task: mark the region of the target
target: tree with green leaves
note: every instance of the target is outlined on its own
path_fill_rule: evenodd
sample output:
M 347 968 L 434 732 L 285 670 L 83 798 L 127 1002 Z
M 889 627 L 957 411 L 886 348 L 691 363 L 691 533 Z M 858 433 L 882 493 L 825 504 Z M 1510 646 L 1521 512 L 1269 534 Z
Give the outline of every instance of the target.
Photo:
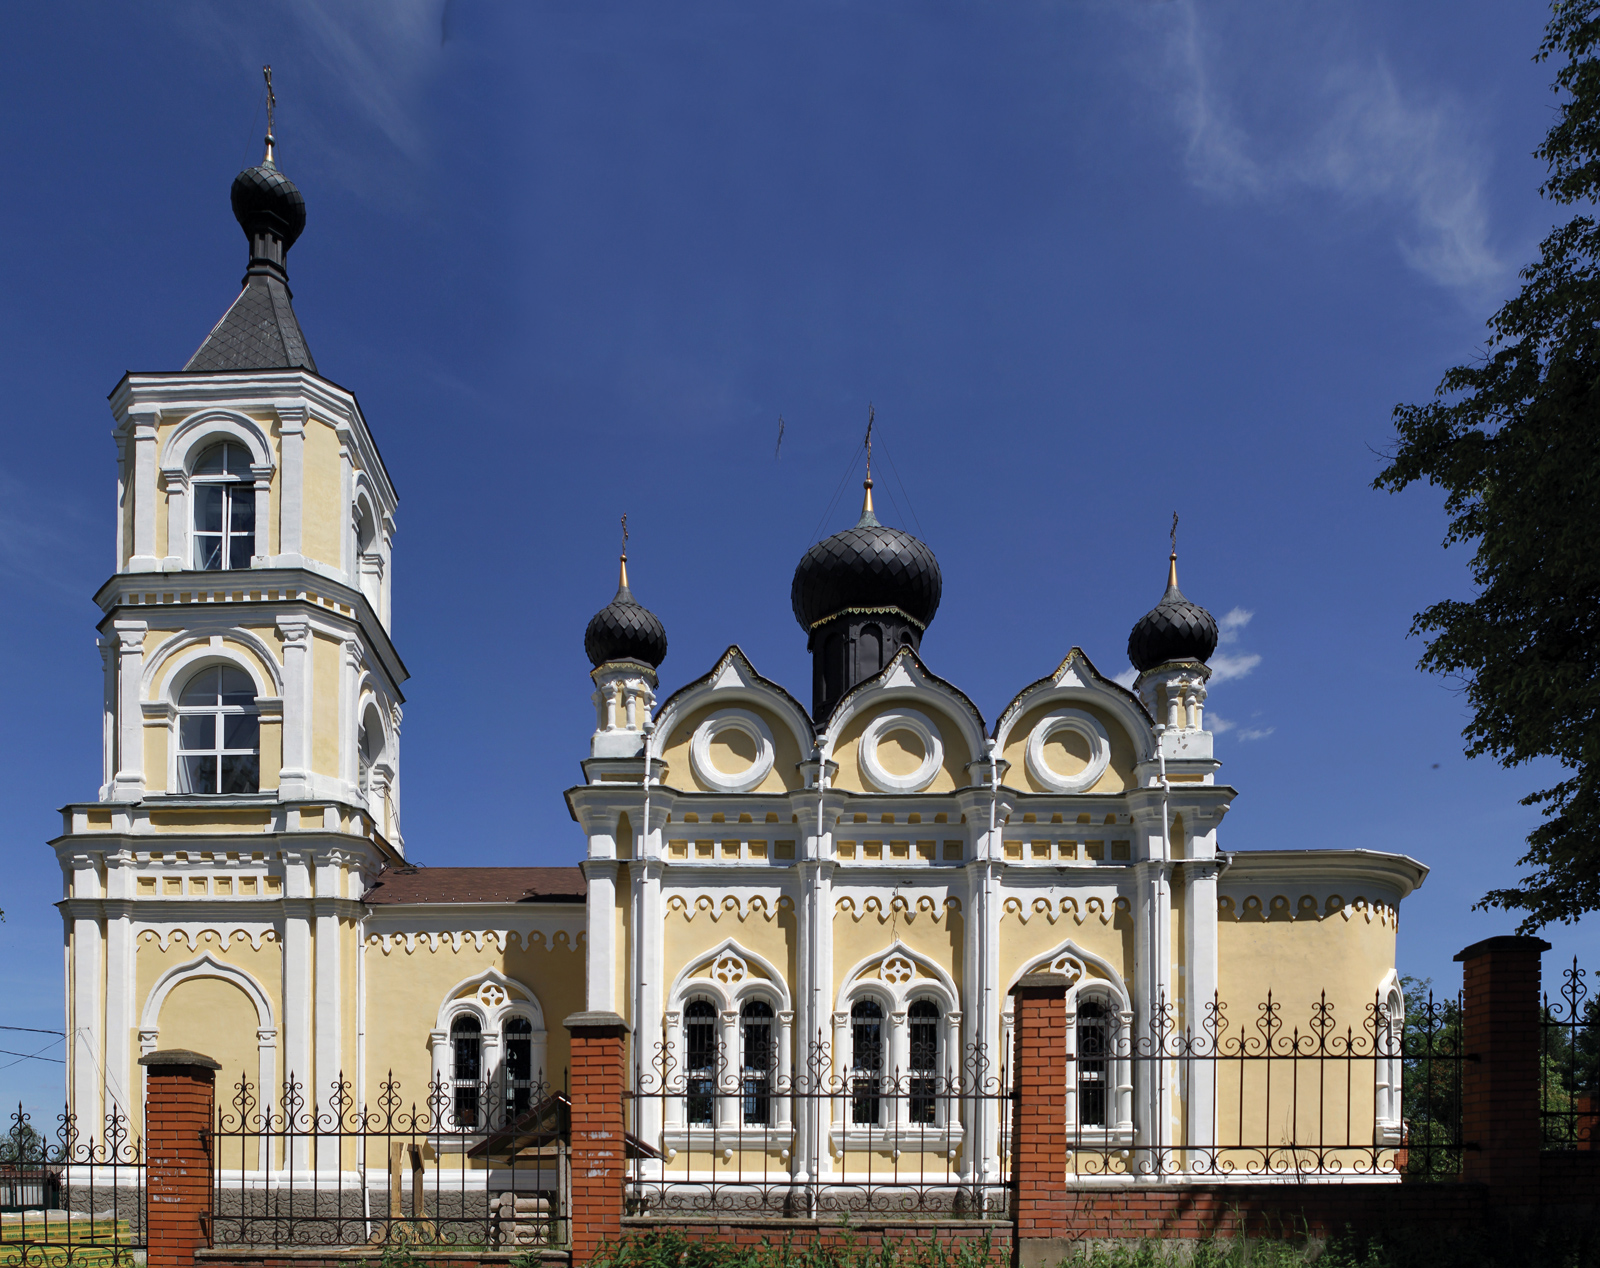
M 1600 0 L 1555 0 L 1536 59 L 1558 61 L 1553 88 L 1559 100 L 1555 121 L 1534 154 L 1548 164 L 1540 194 L 1577 212 L 1543 240 L 1538 259 L 1522 271 L 1523 288 L 1492 317 L 1483 357 L 1448 371 L 1430 402 L 1396 407 L 1397 445 L 1374 487 L 1394 492 L 1422 480 L 1445 490 L 1446 544 L 1471 544 L 1475 599 L 1436 602 L 1415 617 L 1411 632 L 1428 637 L 1421 667 L 1460 680 L 1472 712 L 1465 734 L 1468 756 L 1490 755 L 1507 767 L 1551 757 L 1562 767 L 1560 781 L 1523 799 L 1543 809 L 1543 820 L 1529 836 L 1517 887 L 1491 890 L 1478 905 L 1521 911 L 1523 932 L 1600 909 L 1600 225 L 1589 211 L 1600 195 Z

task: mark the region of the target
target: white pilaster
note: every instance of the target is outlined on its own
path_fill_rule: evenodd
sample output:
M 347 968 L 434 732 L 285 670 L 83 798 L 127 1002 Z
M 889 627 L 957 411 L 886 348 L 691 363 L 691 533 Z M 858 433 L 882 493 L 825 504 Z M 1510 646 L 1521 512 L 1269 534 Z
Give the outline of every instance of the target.
M 104 1105 L 101 1097 L 105 1056 L 104 1031 L 103 931 L 99 919 L 92 915 L 80 914 L 73 918 L 71 948 L 72 1010 L 69 1052 L 72 1105 L 81 1137 L 104 1137 Z M 102 898 L 99 876 L 92 855 L 74 855 L 69 876 L 70 896 L 77 899 Z
M 311 858 L 316 889 L 314 967 L 315 993 L 315 1039 L 316 1103 L 326 1106 L 342 1073 L 342 1047 L 341 952 L 336 901 L 344 896 L 339 887 L 342 856 L 337 850 Z M 321 1165 L 337 1170 L 340 1161 L 331 1154 Z
M 106 856 L 106 932 L 105 1077 L 107 1110 L 114 1104 L 122 1113 L 132 1117 L 140 1104 L 135 1100 L 136 1088 L 130 1085 L 132 1065 L 131 1043 L 135 1018 L 135 947 L 132 926 L 135 860 L 129 851 L 119 850 Z
M 277 564 L 282 567 L 299 567 L 303 564 L 302 541 L 302 516 L 304 481 L 304 430 L 308 414 L 304 407 L 280 408 L 278 412 L 280 425 L 282 462 L 280 493 L 279 545 Z
M 582 863 L 582 869 L 587 880 L 586 977 L 586 1010 L 597 1012 L 616 1012 L 618 1002 L 616 988 L 616 947 L 618 931 L 616 918 L 615 895 L 618 865 L 614 859 L 592 857 Z M 591 854 L 597 848 L 597 838 L 591 836 Z
M 283 1005 L 282 1032 L 286 1081 L 292 1077 L 300 1086 L 300 1093 L 308 1108 L 321 1097 L 316 1085 L 318 1074 L 313 1057 L 313 1037 L 316 1020 L 313 991 L 314 952 L 311 858 L 302 851 L 284 851 Z M 296 1153 L 296 1166 L 305 1166 L 307 1158 Z
M 155 410 L 130 414 L 129 419 L 133 450 L 133 553 L 126 566 L 129 572 L 159 571 L 162 562 L 155 554 L 157 499 L 156 479 L 157 475 L 156 426 L 159 416 Z
M 298 800 L 310 797 L 310 731 L 312 715 L 312 685 L 311 631 L 308 619 L 298 616 L 278 616 L 276 625 L 283 636 L 283 664 L 284 686 L 282 734 L 282 761 L 279 792 L 280 801 Z
M 147 624 L 141 620 L 116 620 L 113 625 L 118 644 L 117 723 L 117 741 L 116 769 L 112 801 L 137 801 L 143 798 L 145 790 L 143 719 L 140 698 L 143 662 L 143 647 Z

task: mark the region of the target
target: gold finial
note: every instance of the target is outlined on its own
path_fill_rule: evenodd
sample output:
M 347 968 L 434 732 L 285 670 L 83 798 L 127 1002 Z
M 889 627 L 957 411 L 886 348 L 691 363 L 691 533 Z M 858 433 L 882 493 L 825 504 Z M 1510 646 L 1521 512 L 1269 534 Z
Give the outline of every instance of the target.
M 1177 556 L 1176 549 L 1176 535 L 1179 518 L 1178 512 L 1174 512 L 1170 537 L 1171 543 L 1171 554 L 1169 560 L 1169 572 L 1168 587 L 1175 590 L 1178 584 L 1177 580 L 1176 565 Z
M 266 85 L 267 125 L 264 165 L 273 165 L 275 137 L 274 132 L 275 106 L 275 97 L 272 81 L 272 70 L 270 64 L 263 67 L 263 73 Z
M 626 566 L 627 562 L 627 544 L 629 536 L 627 526 L 627 515 L 625 512 L 621 517 L 622 541 L 622 548 L 620 556 L 620 587 L 625 589 L 629 586 Z
M 864 482 L 864 498 L 862 512 L 863 517 L 874 514 L 874 510 L 872 498 L 873 481 L 869 477 Z

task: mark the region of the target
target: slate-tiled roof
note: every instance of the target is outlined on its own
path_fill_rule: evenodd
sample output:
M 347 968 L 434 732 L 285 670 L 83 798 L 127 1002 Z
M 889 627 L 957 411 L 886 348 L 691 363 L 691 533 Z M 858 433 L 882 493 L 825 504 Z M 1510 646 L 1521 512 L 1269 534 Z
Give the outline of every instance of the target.
M 803 629 L 809 633 L 819 622 L 846 609 L 898 608 L 925 629 L 938 609 L 942 590 L 942 578 L 936 558 L 927 545 L 909 533 L 882 525 L 868 510 L 856 526 L 814 544 L 798 564 L 791 587 L 792 610 Z
M 249 274 L 243 290 L 183 369 L 191 372 L 276 369 L 303 367 L 315 373 L 317 369 L 293 310 L 289 290 L 282 280 L 265 272 Z
M 363 898 L 370 905 L 437 903 L 583 902 L 586 897 L 586 883 L 579 867 L 437 867 L 415 868 L 401 866 L 382 871 Z
M 585 651 L 592 664 L 598 666 L 609 661 L 633 660 L 658 668 L 668 651 L 664 627 L 657 616 L 636 602 L 625 582 L 610 603 L 592 617 L 585 631 Z

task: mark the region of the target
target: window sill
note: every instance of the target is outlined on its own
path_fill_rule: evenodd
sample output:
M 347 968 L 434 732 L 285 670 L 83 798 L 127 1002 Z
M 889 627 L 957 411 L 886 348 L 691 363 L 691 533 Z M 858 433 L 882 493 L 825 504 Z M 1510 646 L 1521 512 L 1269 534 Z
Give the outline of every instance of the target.
M 1068 1125 L 1066 1136 L 1066 1146 L 1069 1151 L 1074 1150 L 1100 1151 L 1130 1148 L 1136 1143 L 1136 1133 L 1131 1125 L 1112 1128 L 1076 1127 Z
M 669 1162 L 680 1152 L 707 1153 L 752 1150 L 769 1151 L 777 1148 L 787 1152 L 793 1140 L 794 1130 L 792 1126 L 763 1127 L 746 1125 L 723 1128 L 700 1126 L 668 1128 L 662 1132 L 662 1146 Z
M 836 1158 L 844 1154 L 866 1152 L 891 1152 L 898 1156 L 903 1153 L 930 1153 L 951 1155 L 958 1150 L 964 1138 L 964 1130 L 960 1124 L 945 1125 L 901 1125 L 886 1127 L 851 1126 L 829 1129 L 830 1148 Z

